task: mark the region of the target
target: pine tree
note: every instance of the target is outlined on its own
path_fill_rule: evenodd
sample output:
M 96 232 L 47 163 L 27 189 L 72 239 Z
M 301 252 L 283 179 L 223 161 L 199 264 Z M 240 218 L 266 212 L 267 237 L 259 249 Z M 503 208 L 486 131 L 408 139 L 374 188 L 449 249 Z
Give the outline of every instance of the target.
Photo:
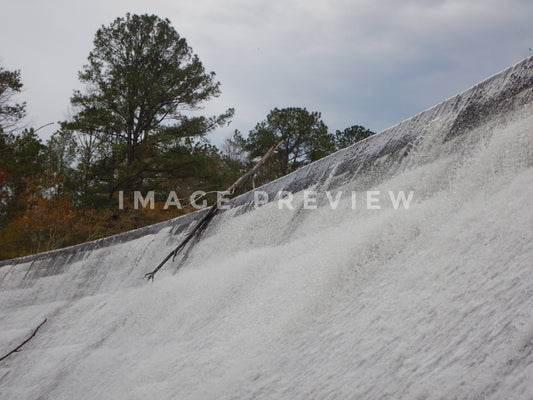
M 144 184 L 157 182 L 173 176 L 182 168 L 190 164 L 190 158 L 183 159 L 182 154 L 195 145 L 206 133 L 227 122 L 234 112 L 231 108 L 221 115 L 207 118 L 203 116 L 192 117 L 187 112 L 199 109 L 202 103 L 220 94 L 220 83 L 216 81 L 214 72 L 207 73 L 198 57 L 171 25 L 169 19 L 162 19 L 154 15 L 128 15 L 124 18 L 118 18 L 108 26 L 102 26 L 96 33 L 94 47 L 89 56 L 88 63 L 79 74 L 79 79 L 88 86 L 85 92 L 76 91 L 70 101 L 77 111 L 72 120 L 63 124 L 63 129 L 74 130 L 93 140 L 91 165 L 87 169 L 95 183 L 103 186 L 103 190 L 110 196 L 117 190 L 131 191 L 141 189 Z

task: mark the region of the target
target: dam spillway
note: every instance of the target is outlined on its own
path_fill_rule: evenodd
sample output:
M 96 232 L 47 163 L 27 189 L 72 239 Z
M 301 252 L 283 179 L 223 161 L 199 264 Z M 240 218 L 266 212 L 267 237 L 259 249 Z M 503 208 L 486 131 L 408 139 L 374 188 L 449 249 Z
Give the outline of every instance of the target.
M 45 317 L 48 321 L 19 352 L 0 362 L 0 399 L 384 399 L 524 399 L 533 397 L 533 180 L 533 58 L 528 58 L 467 90 L 376 135 L 259 188 L 271 201 L 257 208 L 251 191 L 230 201 L 230 209 L 218 214 L 194 246 L 160 271 L 152 284 L 143 279 L 186 235 L 206 211 L 201 211 L 145 228 L 69 248 L 0 262 L 0 356 L 19 345 Z M 414 193 L 408 207 L 395 207 L 388 193 Z M 282 191 L 293 193 L 292 206 L 280 208 L 275 195 Z M 316 193 L 316 208 L 304 208 L 305 191 Z M 325 193 L 343 193 L 334 208 Z M 374 194 L 378 208 L 368 208 L 368 193 Z

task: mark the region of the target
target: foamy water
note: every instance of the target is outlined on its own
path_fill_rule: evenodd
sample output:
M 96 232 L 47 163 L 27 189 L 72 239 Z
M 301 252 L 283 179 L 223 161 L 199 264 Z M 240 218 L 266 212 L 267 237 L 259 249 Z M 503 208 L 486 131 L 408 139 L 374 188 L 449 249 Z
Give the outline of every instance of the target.
M 150 284 L 141 279 L 179 242 L 180 235 L 169 234 L 170 228 L 108 247 L 104 247 L 37 269 L 29 263 L 0 267 L 0 356 L 15 347 L 45 318 L 49 320 L 23 350 L 0 363 L 0 399 L 373 399 L 394 398 L 417 399 L 524 399 L 533 397 L 533 136 L 533 106 L 527 103 L 505 113 L 505 117 L 483 123 L 460 137 L 445 141 L 437 120 L 385 180 L 372 179 L 331 177 L 312 186 L 318 193 L 318 210 L 303 210 L 303 192 L 294 193 L 293 209 L 279 210 L 275 201 L 244 214 L 237 208 L 220 214 L 199 242 L 191 248 L 178 273 L 179 260 L 166 266 Z M 387 198 L 388 191 L 414 191 L 409 209 L 395 209 Z M 358 206 L 353 210 L 351 197 L 343 197 L 334 211 L 322 191 L 328 189 L 358 194 Z M 364 201 L 366 190 L 380 191 L 380 209 L 367 210 Z

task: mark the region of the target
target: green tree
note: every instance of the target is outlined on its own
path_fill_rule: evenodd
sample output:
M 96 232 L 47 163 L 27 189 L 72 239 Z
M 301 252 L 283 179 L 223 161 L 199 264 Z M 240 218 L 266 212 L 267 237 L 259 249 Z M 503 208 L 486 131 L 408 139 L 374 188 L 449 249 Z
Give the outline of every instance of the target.
M 342 149 L 362 140 L 376 133 L 372 132 L 373 131 L 367 129 L 360 125 L 354 125 L 347 128 L 342 131 L 337 130 L 335 134 L 335 145 L 337 150 Z
M 78 145 L 75 137 L 72 131 L 59 130 L 51 136 L 47 143 L 47 155 L 49 168 L 59 176 L 67 176 L 72 173 L 74 165 L 77 160 L 77 151 Z
M 328 131 L 327 127 L 322 120 L 320 112 L 310 112 L 303 108 L 292 107 L 280 109 L 276 108 L 269 113 L 264 121 L 258 123 L 245 140 L 244 147 L 252 160 L 262 156 L 270 147 L 282 140 L 284 141 L 265 169 L 266 174 L 261 181 L 273 179 L 286 175 L 302 166 L 332 153 L 335 149 L 334 137 Z M 241 140 L 237 134 L 232 140 L 237 143 Z
M 20 71 L 8 71 L 1 67 L 0 68 L 0 133 L 5 132 L 15 126 L 19 120 L 25 116 L 25 109 L 26 103 L 13 103 L 13 97 L 21 91 L 23 85 L 20 78 Z
M 74 200 L 79 200 L 80 195 L 86 190 L 85 182 L 79 170 L 81 164 L 79 154 L 79 146 L 74 132 L 60 129 L 51 136 L 47 142 L 45 151 L 46 157 L 47 169 L 57 182 L 56 189 L 56 194 L 61 195 L 70 194 Z
M 13 215 L 17 211 L 23 209 L 26 205 L 18 200 L 21 194 L 25 191 L 30 180 L 38 179 L 44 172 L 46 168 L 46 148 L 33 129 L 26 129 L 20 133 L 0 134 L 0 147 L 2 151 L 2 157 L 0 157 L 0 170 L 3 176 L 0 189 L 3 194 L 0 204 L 0 226 L 4 225 Z
M 12 196 L 12 191 L 10 187 L 12 181 L 11 176 L 12 173 L 13 150 L 12 146 L 14 138 L 10 131 L 25 114 L 25 103 L 19 104 L 13 102 L 13 97 L 19 93 L 23 86 L 20 77 L 20 71 L 9 71 L 0 66 L 0 218 L 5 219 L 6 206 Z
M 97 31 L 94 41 L 94 47 L 89 56 L 88 63 L 79 74 L 79 79 L 88 86 L 86 92 L 75 91 L 70 101 L 77 111 L 72 120 L 63 124 L 64 129 L 76 131 L 90 138 L 90 146 L 82 146 L 86 159 L 89 151 L 91 166 L 85 166 L 96 182 L 104 185 L 104 190 L 110 196 L 117 190 L 138 190 L 147 181 L 166 179 L 180 168 L 177 158 L 182 153 L 187 141 L 200 137 L 227 122 L 234 112 L 231 108 L 221 115 L 210 117 L 185 115 L 190 111 L 199 109 L 202 103 L 220 94 L 220 83 L 216 81 L 214 72 L 207 73 L 198 57 L 170 24 L 169 19 L 162 19 L 154 15 L 128 15 L 124 18 L 118 18 L 108 26 L 103 26 Z

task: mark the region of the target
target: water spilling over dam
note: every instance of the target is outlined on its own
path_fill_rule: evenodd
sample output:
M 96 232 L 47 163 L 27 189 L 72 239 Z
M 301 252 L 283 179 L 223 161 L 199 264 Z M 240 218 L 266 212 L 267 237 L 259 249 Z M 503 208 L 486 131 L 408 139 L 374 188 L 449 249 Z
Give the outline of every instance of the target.
M 0 399 L 375 399 L 392 398 L 419 399 L 521 399 L 533 397 L 533 85 L 533 58 L 529 58 L 461 93 L 366 140 L 305 167 L 260 189 L 272 199 L 280 190 L 293 193 L 292 207 L 280 208 L 276 200 L 256 208 L 252 191 L 232 200 L 230 209 L 218 214 L 194 246 L 160 271 L 152 284 L 141 278 L 174 248 L 205 211 L 105 239 L 47 253 L 0 262 L 0 356 L 19 345 L 45 317 L 48 321 L 22 350 L 0 362 Z M 395 207 L 388 193 L 414 193 L 409 207 Z M 316 192 L 316 210 L 304 206 L 304 191 Z M 334 208 L 326 194 L 346 193 Z M 379 208 L 369 207 L 366 200 L 371 191 Z M 356 193 L 356 207 L 350 193 Z

